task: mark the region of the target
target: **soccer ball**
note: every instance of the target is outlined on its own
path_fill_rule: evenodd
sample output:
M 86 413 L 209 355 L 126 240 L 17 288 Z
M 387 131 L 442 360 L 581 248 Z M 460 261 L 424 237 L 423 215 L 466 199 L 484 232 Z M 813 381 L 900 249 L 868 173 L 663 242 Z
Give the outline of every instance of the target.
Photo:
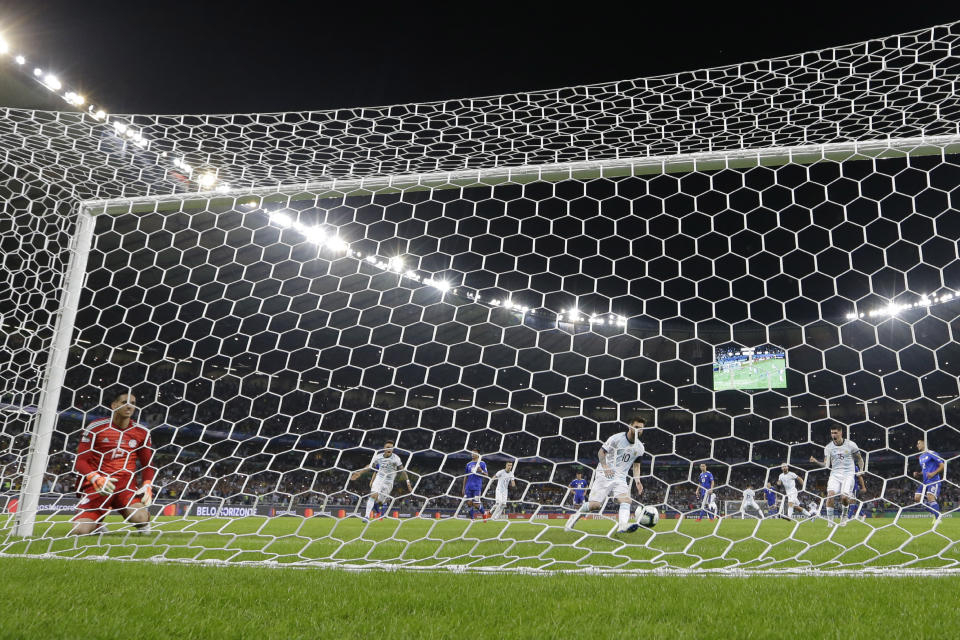
M 659 520 L 659 513 L 658 509 L 650 505 L 644 506 L 642 505 L 637 507 L 635 514 L 637 524 L 642 526 L 651 528 L 655 526 Z

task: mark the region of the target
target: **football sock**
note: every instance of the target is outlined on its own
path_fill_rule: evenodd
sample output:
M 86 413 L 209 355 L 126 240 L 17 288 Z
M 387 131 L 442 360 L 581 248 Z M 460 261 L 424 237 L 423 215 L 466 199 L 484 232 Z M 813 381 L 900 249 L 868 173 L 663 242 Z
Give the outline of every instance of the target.
M 940 517 L 941 513 L 940 507 L 937 501 L 928 501 L 927 504 L 928 509 L 932 511 L 936 517 Z
M 827 507 L 826 510 L 826 516 L 827 520 L 832 521 L 834 518 L 834 508 L 832 507 Z
M 368 498 L 366 504 L 366 514 L 364 515 L 368 515 L 374 510 L 374 506 L 375 502 L 373 498 Z
M 629 524 L 630 509 L 630 505 L 627 503 L 621 503 L 619 507 L 619 512 L 618 517 L 619 527 L 622 531 L 627 528 Z

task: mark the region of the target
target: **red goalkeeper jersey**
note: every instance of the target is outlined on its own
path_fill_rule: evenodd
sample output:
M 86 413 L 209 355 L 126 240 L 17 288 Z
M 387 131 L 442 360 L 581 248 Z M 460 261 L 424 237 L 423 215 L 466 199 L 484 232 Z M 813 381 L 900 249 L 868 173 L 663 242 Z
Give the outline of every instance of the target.
M 153 453 L 152 444 L 148 430 L 132 421 L 124 430 L 113 424 L 110 418 L 92 421 L 83 432 L 77 451 L 75 470 L 82 476 L 80 480 L 80 489 L 85 492 L 93 488 L 86 476 L 91 473 L 114 477 L 118 490 L 130 486 L 139 464 L 142 482 L 152 482 L 157 471 L 151 465 Z

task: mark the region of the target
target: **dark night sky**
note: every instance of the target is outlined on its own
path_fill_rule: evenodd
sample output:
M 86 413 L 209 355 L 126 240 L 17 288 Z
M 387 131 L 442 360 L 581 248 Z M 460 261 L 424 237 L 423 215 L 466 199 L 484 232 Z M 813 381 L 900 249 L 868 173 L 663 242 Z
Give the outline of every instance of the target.
M 370 3 L 202 1 L 195 2 L 0 0 L 0 30 L 16 50 L 24 52 L 32 64 L 56 71 L 65 80 L 114 113 L 214 113 L 316 109 L 378 105 L 506 93 L 647 76 L 772 57 L 864 40 L 960 19 L 960 11 L 933 3 L 876 2 L 860 6 L 852 3 L 725 3 L 695 10 L 691 3 L 671 3 L 642 11 L 620 8 L 640 3 L 581 3 L 581 8 L 608 7 L 594 12 L 552 9 L 561 3 L 405 3 L 418 9 L 376 8 Z

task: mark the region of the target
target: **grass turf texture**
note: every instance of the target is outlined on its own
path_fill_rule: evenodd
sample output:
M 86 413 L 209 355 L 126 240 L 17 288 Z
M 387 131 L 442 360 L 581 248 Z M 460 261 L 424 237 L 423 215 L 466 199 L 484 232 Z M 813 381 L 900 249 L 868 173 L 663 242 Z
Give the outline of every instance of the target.
M 385 564 L 418 567 L 462 566 L 511 569 L 520 567 L 560 570 L 591 569 L 646 570 L 667 568 L 720 569 L 734 567 L 746 569 L 843 568 L 906 566 L 915 569 L 956 566 L 960 561 L 960 518 L 946 518 L 934 532 L 929 518 L 901 519 L 871 519 L 832 529 L 822 520 L 791 522 L 776 520 L 661 521 L 653 531 L 608 535 L 613 527 L 612 520 L 580 520 L 574 533 L 563 531 L 564 520 L 520 521 L 509 522 L 417 519 L 402 520 L 388 519 L 367 523 L 354 519 L 280 517 L 214 518 L 199 519 L 172 517 L 155 519 L 151 534 L 133 534 L 115 517 L 108 518 L 112 533 L 80 537 L 66 536 L 71 526 L 64 515 L 38 522 L 33 539 L 0 538 L 0 553 L 23 555 L 53 554 L 64 557 L 107 557 L 129 559 L 183 559 L 233 562 L 332 563 L 355 565 Z M 0 532 L 9 533 L 9 524 L 0 519 Z
M 901 637 L 952 637 L 960 618 L 956 608 L 945 601 L 931 608 L 931 593 L 945 596 L 960 590 L 960 577 L 927 578 L 833 577 L 701 577 L 549 575 L 545 576 L 273 569 L 257 567 L 222 567 L 0 558 L 0 602 L 5 603 L 0 621 L 0 637 L 21 639 L 118 638 L 144 640 L 178 638 L 367 638 L 380 633 L 400 638 L 601 638 L 658 637 L 739 638 L 801 637 L 878 638 L 894 632 Z

